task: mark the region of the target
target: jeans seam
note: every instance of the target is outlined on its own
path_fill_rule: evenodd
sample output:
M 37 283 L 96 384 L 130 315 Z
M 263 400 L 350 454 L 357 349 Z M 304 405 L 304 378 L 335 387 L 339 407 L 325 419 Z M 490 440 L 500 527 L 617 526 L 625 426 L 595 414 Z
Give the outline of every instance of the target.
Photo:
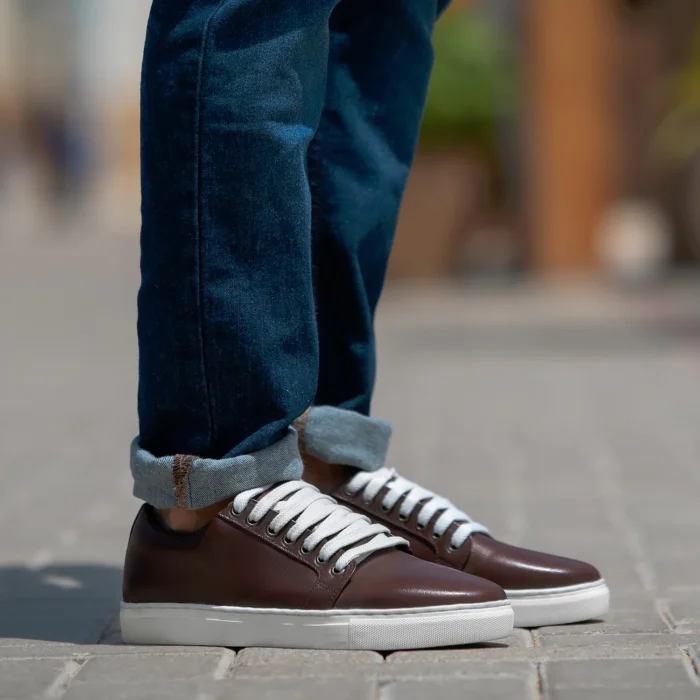
M 227 0 L 220 0 L 207 19 L 203 28 L 198 64 L 195 106 L 194 150 L 196 159 L 194 188 L 195 196 L 196 267 L 199 332 L 199 337 L 202 369 L 209 425 L 209 440 L 208 449 L 212 448 L 214 440 L 214 412 L 212 391 L 206 358 L 206 342 L 204 326 L 204 289 L 202 269 L 203 265 L 202 206 L 202 147 L 201 130 L 203 106 L 202 92 L 205 63 L 210 27 Z
M 173 457 L 173 464 L 172 468 L 173 480 L 173 491 L 175 507 L 188 509 L 191 505 L 191 493 L 189 477 L 195 458 L 194 456 L 179 454 Z
M 311 203 L 311 225 L 310 229 L 312 250 L 312 266 L 315 270 L 318 256 L 314 254 L 316 250 L 318 237 L 318 230 L 320 226 L 321 218 L 321 206 L 322 202 L 319 194 L 321 135 L 325 109 L 325 104 L 323 104 L 319 119 L 313 139 L 309 145 L 307 157 L 308 163 L 308 174 L 309 188 Z M 314 295 L 317 299 L 316 278 L 315 271 L 313 275 Z

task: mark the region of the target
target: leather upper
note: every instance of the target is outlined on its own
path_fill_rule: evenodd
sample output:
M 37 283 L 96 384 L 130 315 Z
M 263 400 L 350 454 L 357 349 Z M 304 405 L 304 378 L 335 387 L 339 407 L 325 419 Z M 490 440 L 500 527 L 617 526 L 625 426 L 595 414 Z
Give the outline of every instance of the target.
M 450 546 L 451 535 L 460 524 L 455 522 L 439 537 L 433 536 L 434 524 L 440 516 L 439 510 L 425 528 L 421 528 L 417 521 L 420 507 L 416 507 L 407 519 L 400 518 L 399 513 L 402 498 L 388 511 L 381 506 L 387 491 L 385 486 L 370 503 L 365 500 L 362 491 L 352 495 L 341 485 L 336 484 L 332 494 L 334 498 L 390 528 L 394 534 L 404 537 L 410 542 L 413 553 L 422 559 L 440 564 L 487 579 L 508 590 L 547 589 L 583 584 L 600 580 L 601 576 L 596 568 L 584 562 L 526 549 L 501 542 L 485 534 L 472 534 L 463 545 L 455 549 Z
M 317 561 L 318 548 L 308 554 L 302 551 L 304 534 L 292 544 L 285 539 L 286 528 L 276 535 L 267 530 L 276 513 L 271 512 L 255 525 L 250 524 L 247 517 L 254 506 L 252 502 L 242 513 L 236 514 L 229 505 L 205 527 L 195 533 L 177 533 L 164 527 L 151 507 L 146 505 L 141 508 L 133 526 L 126 554 L 123 590 L 123 601 L 134 603 L 181 603 L 295 609 L 403 608 L 487 602 L 505 599 L 505 594 L 500 587 L 488 581 L 424 561 L 398 549 L 385 550 L 371 554 L 359 563 L 353 562 L 340 574 L 332 572 L 342 550 L 326 562 Z

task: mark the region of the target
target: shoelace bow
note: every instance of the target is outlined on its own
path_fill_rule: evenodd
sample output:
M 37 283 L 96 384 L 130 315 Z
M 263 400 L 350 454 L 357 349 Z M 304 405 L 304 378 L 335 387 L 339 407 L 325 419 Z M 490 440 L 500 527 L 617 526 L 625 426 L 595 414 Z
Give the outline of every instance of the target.
M 420 529 L 425 529 L 438 511 L 442 511 L 433 528 L 433 533 L 436 538 L 442 536 L 455 521 L 461 524 L 453 531 L 450 541 L 450 547 L 457 550 L 472 534 L 479 533 L 490 534 L 486 527 L 476 522 L 446 499 L 398 475 L 394 469 L 384 467 L 374 472 L 358 472 L 346 486 L 346 490 L 352 496 L 363 490 L 363 497 L 367 503 L 371 502 L 386 485 L 388 490 L 381 504 L 385 510 L 390 511 L 401 498 L 405 496 L 399 508 L 399 518 L 407 520 L 417 506 L 421 505 L 416 522 Z
M 352 561 L 365 557 L 372 552 L 408 544 L 405 539 L 391 535 L 389 529 L 380 524 L 371 522 L 367 517 L 339 504 L 329 496 L 323 494 L 315 487 L 301 481 L 290 481 L 273 488 L 261 498 L 249 513 L 248 520 L 250 524 L 257 524 L 271 509 L 278 513 L 267 526 L 271 535 L 278 535 L 289 523 L 294 522 L 285 535 L 286 541 L 290 543 L 297 541 L 307 529 L 314 528 L 303 541 L 302 548 L 303 553 L 311 553 L 323 540 L 327 540 L 318 553 L 317 562 L 326 562 L 340 550 L 348 548 L 335 563 L 333 572 L 340 575 Z M 234 498 L 233 509 L 236 514 L 241 514 L 253 498 L 264 492 L 266 488 L 258 488 L 243 492 Z

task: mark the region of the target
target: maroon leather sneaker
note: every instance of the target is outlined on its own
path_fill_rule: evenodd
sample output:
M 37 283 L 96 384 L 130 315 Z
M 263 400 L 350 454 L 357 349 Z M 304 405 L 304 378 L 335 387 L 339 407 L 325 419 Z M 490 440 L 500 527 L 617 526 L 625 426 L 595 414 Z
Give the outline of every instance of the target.
M 488 579 L 504 589 L 514 609 L 516 627 L 535 627 L 583 621 L 603 616 L 609 609 L 609 589 L 597 569 L 583 562 L 508 545 L 493 538 L 485 527 L 473 521 L 448 500 L 401 477 L 393 469 L 385 468 L 370 472 L 328 464 L 306 455 L 304 477 L 337 500 L 387 526 L 395 534 L 409 541 L 413 553 L 422 559 Z
M 366 517 L 340 505 L 305 482 L 297 481 L 242 493 L 209 524 L 195 533 L 176 533 L 164 527 L 150 505 L 142 507 L 133 526 L 126 556 L 121 614 L 122 635 L 126 643 L 386 650 L 432 647 L 480 642 L 506 637 L 512 630 L 513 611 L 502 589 L 494 583 L 421 560 L 404 551 L 408 543 Z

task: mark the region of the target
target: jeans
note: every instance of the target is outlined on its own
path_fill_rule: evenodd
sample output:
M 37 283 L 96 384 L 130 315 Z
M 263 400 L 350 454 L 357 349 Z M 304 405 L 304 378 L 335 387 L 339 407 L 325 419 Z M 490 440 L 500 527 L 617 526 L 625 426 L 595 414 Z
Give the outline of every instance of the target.
M 154 0 L 147 30 L 142 79 L 142 182 L 141 285 L 138 302 L 140 436 L 131 445 L 135 495 L 158 507 L 204 507 L 244 490 L 302 476 L 302 466 L 293 421 L 308 410 L 306 437 L 311 452 L 327 461 L 374 469 L 383 465 L 391 426 L 369 415 L 375 376 L 374 314 L 381 291 L 401 199 L 415 149 L 432 61 L 431 32 L 443 5 L 431 0 Z

